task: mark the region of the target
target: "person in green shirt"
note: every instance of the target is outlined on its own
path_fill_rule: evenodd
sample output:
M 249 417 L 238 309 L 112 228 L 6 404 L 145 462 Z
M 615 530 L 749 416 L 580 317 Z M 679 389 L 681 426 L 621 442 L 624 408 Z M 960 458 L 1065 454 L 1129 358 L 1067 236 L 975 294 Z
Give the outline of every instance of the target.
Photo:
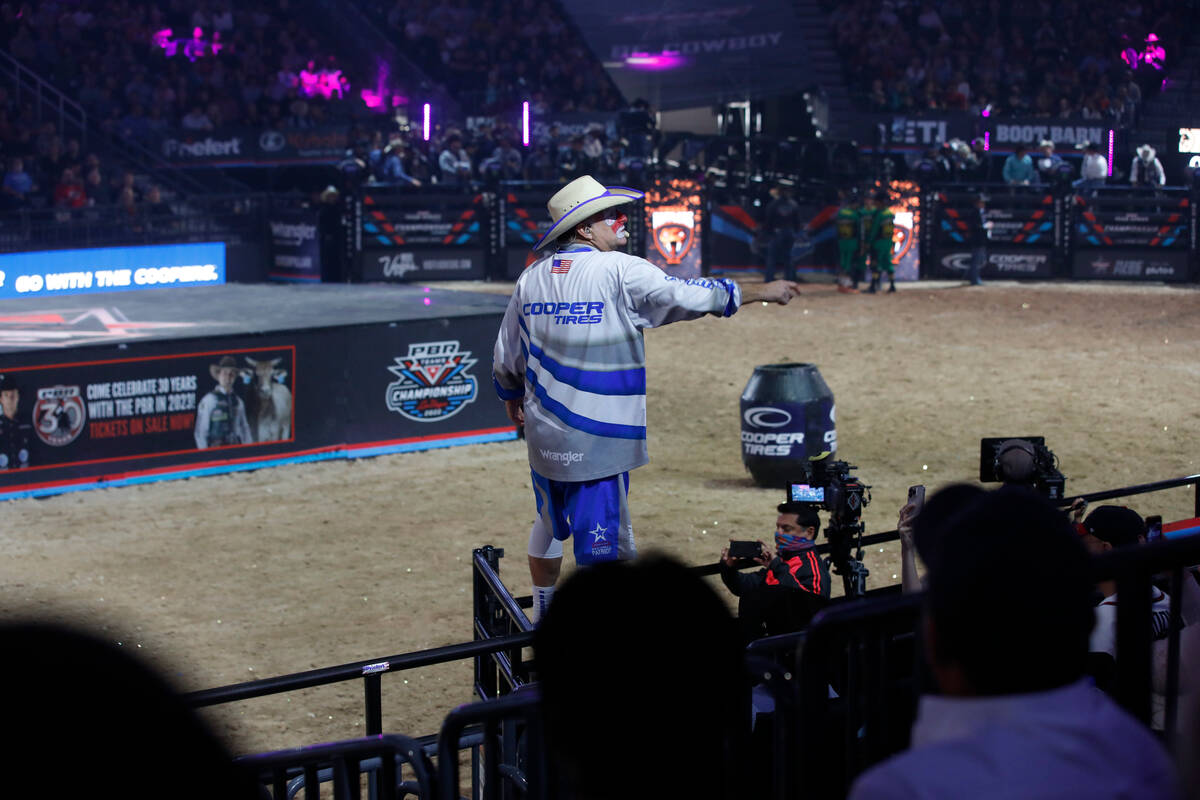
M 884 273 L 889 275 L 889 292 L 895 292 L 894 267 L 892 259 L 894 248 L 894 214 L 888 206 L 886 194 L 881 190 L 871 192 L 867 208 L 864 212 L 865 249 L 870 256 L 873 273 L 867 293 L 874 293 L 880 289 Z
M 841 206 L 835 217 L 835 224 L 838 246 L 839 260 L 837 274 L 838 291 L 857 292 L 858 264 L 861 247 L 861 213 L 857 192 L 842 190 L 840 194 Z

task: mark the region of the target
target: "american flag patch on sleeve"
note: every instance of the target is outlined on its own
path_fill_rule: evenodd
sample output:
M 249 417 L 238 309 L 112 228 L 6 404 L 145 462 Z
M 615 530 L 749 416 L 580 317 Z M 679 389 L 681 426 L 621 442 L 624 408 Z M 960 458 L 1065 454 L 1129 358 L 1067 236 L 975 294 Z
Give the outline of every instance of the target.
M 552 261 L 551 274 L 567 274 L 573 261 L 569 259 L 560 259 L 556 258 Z

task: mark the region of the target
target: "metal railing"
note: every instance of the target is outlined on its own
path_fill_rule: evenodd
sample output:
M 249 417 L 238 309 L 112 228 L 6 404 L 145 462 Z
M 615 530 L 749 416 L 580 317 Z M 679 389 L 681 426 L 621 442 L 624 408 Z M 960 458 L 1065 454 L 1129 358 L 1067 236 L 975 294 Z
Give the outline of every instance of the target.
M 407 736 L 387 735 L 310 746 L 242 757 L 236 761 L 251 771 L 265 788 L 269 787 L 272 800 L 288 800 L 303 789 L 306 800 L 318 800 L 321 796 L 321 783 L 331 783 L 333 800 L 357 800 L 361 795 L 361 775 L 367 776 L 370 795 L 381 800 L 395 800 L 412 794 L 423 800 L 437 800 L 437 774 L 422 744 Z M 402 772 L 404 765 L 413 773 L 412 779 L 405 779 Z
M 6 51 L 0 48 L 0 72 L 11 80 L 13 88 L 13 99 L 16 106 L 20 108 L 27 96 L 32 100 L 35 119 L 39 125 L 45 120 L 45 115 L 52 110 L 55 117 L 56 127 L 65 134 L 69 130 L 79 137 L 81 145 L 86 147 L 88 139 L 88 116 L 82 106 L 69 98 L 62 92 L 35 72 L 22 64 Z
M 221 190 L 228 192 L 246 189 L 241 183 L 233 180 L 218 170 L 212 170 L 201 180 L 186 173 L 137 141 L 109 130 L 98 124 L 79 103 L 73 100 L 53 84 L 16 59 L 7 51 L 0 49 L 0 74 L 7 76 L 13 84 L 15 98 L 19 104 L 23 95 L 30 95 L 34 101 L 35 117 L 39 123 L 43 121 L 43 114 L 52 111 L 56 117 L 56 126 L 63 135 L 76 135 L 84 146 L 100 147 L 104 152 L 127 168 L 153 175 L 155 181 L 170 191 L 184 195 Z

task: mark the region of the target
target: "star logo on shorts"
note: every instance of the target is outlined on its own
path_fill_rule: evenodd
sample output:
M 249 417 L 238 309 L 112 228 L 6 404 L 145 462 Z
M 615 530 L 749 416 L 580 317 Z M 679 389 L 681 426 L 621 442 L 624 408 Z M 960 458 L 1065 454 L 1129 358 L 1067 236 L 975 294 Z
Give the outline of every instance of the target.
M 606 542 L 606 536 L 607 528 L 600 526 L 598 522 L 596 526 L 597 527 L 588 533 L 593 536 L 593 543 Z

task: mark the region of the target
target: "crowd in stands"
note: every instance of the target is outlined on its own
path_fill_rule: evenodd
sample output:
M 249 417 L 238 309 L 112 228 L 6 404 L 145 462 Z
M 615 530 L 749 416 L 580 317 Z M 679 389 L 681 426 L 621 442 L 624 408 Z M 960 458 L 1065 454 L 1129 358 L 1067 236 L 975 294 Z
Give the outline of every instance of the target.
M 333 91 L 328 99 L 319 91 L 308 97 L 300 79 L 303 72 L 333 76 L 340 65 L 297 14 L 289 13 L 286 1 L 214 2 L 183 0 L 164 2 L 80 0 L 67 4 L 48 2 L 0 5 L 0 47 L 81 104 L 88 113 L 117 135 L 149 141 L 171 128 L 203 132 L 230 125 L 312 128 L 339 114 L 352 99 Z M 31 126 L 30 109 L 0 103 L 0 147 L 17 131 Z
M 1162 0 L 1127 3 L 1113 0 L 1085 3 L 1078 0 L 989 0 L 975 3 L 964 0 L 857 0 L 829 5 L 831 32 L 842 55 L 848 82 L 870 108 L 883 111 L 964 110 L 1022 116 L 1059 117 L 1075 116 L 1114 120 L 1120 127 L 1134 123 L 1144 92 L 1156 89 L 1164 74 L 1146 64 L 1134 74 L 1120 55 L 1126 48 L 1142 49 L 1149 34 L 1155 33 L 1169 60 L 1187 30 L 1185 4 Z
M 374 18 L 416 63 L 435 80 L 444 84 L 463 104 L 487 115 L 518 106 L 527 99 L 533 112 L 612 111 L 619 108 L 622 101 L 611 79 L 568 22 L 566 16 L 554 0 L 520 0 L 511 4 L 500 0 L 363 0 Z
M 4 143 L 5 162 L 0 180 L 0 211 L 53 209 L 57 220 L 84 219 L 95 209 L 118 209 L 117 215 L 107 214 L 105 218 L 128 225 L 135 233 L 148 214 L 163 219 L 171 214 L 170 206 L 165 202 L 160 187 L 139 180 L 135 174 L 101 158 L 96 152 L 84 151 L 78 138 L 63 138 L 51 121 L 31 129 L 23 129 L 19 135 Z M 0 86 L 0 106 L 8 94 Z
M 468 189 L 503 181 L 567 181 L 588 173 L 603 178 L 617 178 L 636 183 L 645 166 L 651 147 L 648 133 L 622 131 L 597 123 L 580 130 L 567 131 L 555 122 L 531 138 L 529 147 L 522 144 L 522 132 L 505 122 L 481 121 L 472 128 L 451 127 L 439 131 L 427 142 L 419 130 L 391 126 L 368 131 L 343 166 L 372 184 Z

